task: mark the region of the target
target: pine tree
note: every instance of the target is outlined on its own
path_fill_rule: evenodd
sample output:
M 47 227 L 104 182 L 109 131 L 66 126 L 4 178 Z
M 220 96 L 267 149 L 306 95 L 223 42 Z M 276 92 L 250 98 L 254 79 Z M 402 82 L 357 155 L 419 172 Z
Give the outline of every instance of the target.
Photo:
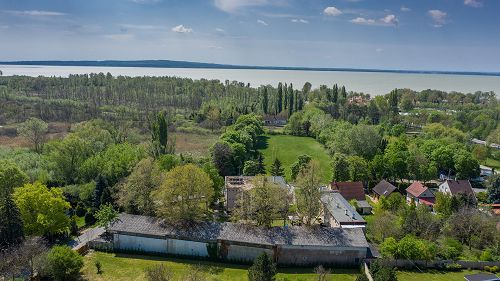
M 345 86 L 342 86 L 340 94 L 344 102 L 347 100 L 347 94 Z
M 337 103 L 338 99 L 338 94 L 339 96 L 338 89 L 338 85 L 336 84 L 334 84 L 333 89 L 332 97 L 332 101 L 333 103 Z
M 103 191 L 100 198 L 100 205 L 110 204 L 114 202 L 113 201 L 111 194 L 110 188 L 106 186 Z
M 23 223 L 21 218 L 19 209 L 14 202 L 10 193 L 5 191 L 0 194 L 0 248 L 10 245 L 14 245 L 19 243 L 24 239 Z
M 96 179 L 96 186 L 94 190 L 93 197 L 93 206 L 92 206 L 95 210 L 99 209 L 99 208 L 101 204 L 101 199 L 104 192 L 107 188 L 107 184 L 106 180 L 100 173 Z
M 282 164 L 280 160 L 277 158 L 276 157 L 271 167 L 271 171 L 270 172 L 272 176 L 284 176 L 284 169 L 282 168 Z
M 256 258 L 253 264 L 248 271 L 248 277 L 249 281 L 274 281 L 277 273 L 276 266 L 273 262 L 271 258 L 267 255 L 268 254 L 264 252 Z
M 260 154 L 259 152 L 258 156 L 257 161 L 258 159 L 258 174 L 265 174 L 266 172 L 264 161 L 264 158 L 261 152 Z
M 298 111 L 297 109 L 301 110 L 303 108 L 299 107 L 298 97 L 299 93 L 298 91 L 295 91 L 294 106 L 295 110 L 296 108 L 295 112 Z
M 398 96 L 397 89 L 396 89 L 392 91 L 391 92 L 389 95 L 389 101 L 388 101 L 391 108 L 391 110 L 393 114 L 398 114 L 399 110 L 398 109 Z

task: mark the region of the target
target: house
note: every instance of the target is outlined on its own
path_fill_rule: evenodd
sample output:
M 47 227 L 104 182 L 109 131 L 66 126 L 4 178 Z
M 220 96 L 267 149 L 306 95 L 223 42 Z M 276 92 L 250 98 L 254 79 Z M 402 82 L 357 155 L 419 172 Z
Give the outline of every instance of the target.
M 373 189 L 373 193 L 375 198 L 379 199 L 381 196 L 385 196 L 386 198 L 396 190 L 397 190 L 397 188 L 386 180 L 381 180 Z
M 108 233 L 112 238 L 109 242 L 111 250 L 117 252 L 138 252 L 163 255 L 217 260 L 224 262 L 250 263 L 263 252 L 269 254 L 278 265 L 295 266 L 315 266 L 319 265 L 344 266 L 358 266 L 366 258 L 369 246 L 362 229 L 327 228 L 318 226 L 308 227 L 295 226 L 266 228 L 248 225 L 225 222 L 200 222 L 169 224 L 163 220 L 153 217 L 125 214 L 120 214 L 119 219 L 108 228 Z
M 269 126 L 282 127 L 286 125 L 287 123 L 287 118 L 279 115 L 265 115 L 263 119 L 264 121 L 264 125 Z
M 431 208 L 434 206 L 435 202 L 435 196 L 430 189 L 418 181 L 414 181 L 406 190 L 407 195 L 406 198 L 408 205 L 412 202 L 414 202 L 416 206 L 423 204 L 430 207 Z
M 445 180 L 444 182 L 439 185 L 439 192 L 450 195 L 451 196 L 455 196 L 461 194 L 462 194 L 473 197 L 475 201 L 475 194 L 472 187 L 471 183 L 467 180 Z
M 348 201 L 337 191 L 326 191 L 321 193 L 321 201 L 323 208 L 323 221 L 325 225 L 329 227 L 346 228 L 365 228 L 367 223 Z
M 500 281 L 500 277 L 499 279 L 495 274 L 489 273 L 476 273 L 478 274 L 466 275 L 464 276 L 465 280 L 470 281 Z
M 339 192 L 347 201 L 356 200 L 357 202 L 358 210 L 363 214 L 367 214 L 371 213 L 372 208 L 366 200 L 363 184 L 362 182 L 332 182 L 330 185 L 331 190 Z
M 225 176 L 225 186 L 224 190 L 226 211 L 230 211 L 234 210 L 243 191 L 247 191 L 252 189 L 255 187 L 253 182 L 254 176 Z M 293 186 L 286 183 L 285 179 L 280 176 L 270 176 L 265 178 L 270 182 L 274 183 L 289 191 L 290 194 L 293 194 Z

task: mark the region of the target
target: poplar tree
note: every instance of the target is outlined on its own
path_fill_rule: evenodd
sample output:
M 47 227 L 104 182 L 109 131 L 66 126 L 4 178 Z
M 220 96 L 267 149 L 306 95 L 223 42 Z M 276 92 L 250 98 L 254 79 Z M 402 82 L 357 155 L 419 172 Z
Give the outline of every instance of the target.
M 277 99 L 276 106 L 276 110 L 277 110 L 276 114 L 278 114 L 282 112 L 283 98 L 283 86 L 281 82 L 278 85 Z
M 283 105 L 283 109 L 286 110 L 288 107 L 288 101 L 289 93 L 288 88 L 286 83 L 285 82 L 284 89 Z M 293 95 L 293 91 L 289 94 Z
M 153 153 L 156 158 L 164 154 L 169 154 L 168 141 L 168 124 L 165 112 L 161 112 L 157 114 L 157 115 L 152 125 L 152 137 Z
M 333 103 L 337 103 L 338 99 L 338 94 L 339 96 L 338 89 L 338 85 L 336 84 L 334 84 L 333 89 L 332 97 L 332 101 Z
M 268 87 L 264 87 L 263 91 L 262 106 L 262 110 L 264 114 L 267 114 L 268 112 L 268 106 L 269 100 L 267 88 Z

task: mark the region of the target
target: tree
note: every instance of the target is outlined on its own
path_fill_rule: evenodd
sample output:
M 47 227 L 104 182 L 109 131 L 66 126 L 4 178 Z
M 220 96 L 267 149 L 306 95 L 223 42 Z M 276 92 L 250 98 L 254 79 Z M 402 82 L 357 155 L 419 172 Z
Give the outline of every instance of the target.
M 66 201 L 61 188 L 49 188 L 39 183 L 33 184 L 27 184 L 22 187 L 16 189 L 13 196 L 16 204 L 19 208 L 22 220 L 24 223 L 24 232 L 28 235 L 45 235 L 51 237 L 56 234 L 60 234 L 65 232 L 69 229 L 70 223 L 70 219 L 66 214 L 70 208 L 70 204 Z
M 317 280 L 320 281 L 327 281 L 327 276 L 331 274 L 331 270 L 325 268 L 321 265 L 320 265 L 314 268 L 315 275 L 316 273 L 317 275 Z
M 22 186 L 27 183 L 29 179 L 27 175 L 15 164 L 9 161 L 0 160 L 0 194 L 3 192 L 9 193 L 9 194 L 13 192 L 14 188 Z
M 378 131 L 375 128 L 375 126 L 365 125 L 358 125 L 353 127 L 349 133 L 350 139 L 350 149 L 352 153 L 362 157 L 368 160 L 372 159 L 376 155 L 379 150 L 379 148 L 382 138 Z
M 41 277 L 47 252 L 47 247 L 44 240 L 39 237 L 29 237 L 21 243 L 10 247 L 0 251 L 0 274 L 0 278 L 3 276 L 12 276 L 13 278 L 21 276 L 23 277 L 29 276 L 30 279 L 34 277 L 36 272 Z
M 487 186 L 488 194 L 488 201 L 493 204 L 499 204 L 500 202 L 500 175 L 498 174 L 494 174 L 488 178 Z
M 369 166 L 367 161 L 363 158 L 359 156 L 350 156 L 348 157 L 347 158 L 348 165 L 349 179 L 351 181 L 361 181 L 365 183 L 368 181 L 369 177 Z
M 211 149 L 211 158 L 214 165 L 218 170 L 221 176 L 227 176 L 234 175 L 236 171 L 234 163 L 234 154 L 232 149 L 230 145 L 226 142 L 217 142 Z
M 23 223 L 20 213 L 19 209 L 14 202 L 12 198 L 12 194 L 5 192 L 0 192 L 0 249 L 7 246 L 11 245 L 15 245 L 21 242 L 24 238 Z
M 349 163 L 347 159 L 346 155 L 345 155 L 341 153 L 335 153 L 332 158 L 332 180 L 338 182 L 348 181 L 350 177 L 349 172 Z
M 472 247 L 472 241 L 477 247 L 481 247 L 490 243 L 493 239 L 495 232 L 496 232 L 495 223 L 489 216 L 476 209 L 471 209 L 463 208 L 449 217 L 446 223 L 446 234 L 457 239 L 462 243 L 468 245 L 470 250 Z
M 282 167 L 281 161 L 277 158 L 276 157 L 271 167 L 271 171 L 270 172 L 272 176 L 284 176 L 284 170 Z
M 209 204 L 212 200 L 214 192 L 212 187 L 213 183 L 209 176 L 200 168 L 192 164 L 185 165 L 176 167 L 167 173 L 163 182 L 159 188 L 152 193 L 155 200 L 157 214 L 168 221 L 175 222 L 180 220 L 189 221 L 198 221 L 206 217 Z
M 243 174 L 243 175 L 248 176 L 254 176 L 258 174 L 259 174 L 259 163 L 253 160 L 249 160 L 244 163 Z
M 249 268 L 248 273 L 248 277 L 249 281 L 274 281 L 277 273 L 276 265 L 273 262 L 271 258 L 267 255 L 268 254 L 264 252 L 257 257 L 254 261 L 253 265 Z
M 208 125 L 212 132 L 216 129 L 220 127 L 221 121 L 221 113 L 219 108 L 213 107 L 207 113 L 207 117 L 206 121 L 208 122 Z
M 479 161 L 483 161 L 486 160 L 489 155 L 489 150 L 486 146 L 482 145 L 475 145 L 472 151 L 472 155 L 475 156 L 473 157 Z
M 118 219 L 118 215 L 119 215 L 118 211 L 114 209 L 112 205 L 108 203 L 109 204 L 104 204 L 100 206 L 99 210 L 95 213 L 95 217 L 97 221 L 97 225 L 106 229 Z
M 174 149 L 174 146 L 168 143 L 168 124 L 167 117 L 165 112 L 159 112 L 156 117 L 151 126 L 152 132 L 152 142 L 153 154 L 156 158 L 164 154 L 173 153 Z
M 147 215 L 150 216 L 154 215 L 154 208 L 155 210 L 154 202 L 150 194 L 161 185 L 163 175 L 159 167 L 152 158 L 147 158 L 140 161 L 133 169 L 130 175 L 122 182 L 118 184 L 117 189 L 118 199 L 117 201 L 119 206 L 123 208 L 128 212 L 135 214 Z
M 463 150 L 457 152 L 454 156 L 454 165 L 457 178 L 466 179 L 477 178 L 480 174 L 480 169 L 478 161 L 472 157 L 472 155 L 467 151 Z
M 54 280 L 58 281 L 73 280 L 77 280 L 80 275 L 80 271 L 83 267 L 84 264 L 83 259 L 84 258 L 67 246 L 54 246 L 49 253 L 47 257 L 48 262 L 51 274 Z
M 45 135 L 48 130 L 48 125 L 44 121 L 37 118 L 31 118 L 21 124 L 18 130 L 19 135 L 25 138 L 32 144 L 33 148 L 37 153 L 41 152 L 42 146 L 45 139 Z
M 264 114 L 266 114 L 268 113 L 269 103 L 269 99 L 268 94 L 267 87 L 263 87 L 262 96 L 262 110 Z
M 146 279 L 148 281 L 169 281 L 173 280 L 173 276 L 174 276 L 173 272 L 170 268 L 163 264 L 160 264 L 146 269 L 145 271 Z
M 299 156 L 298 155 L 298 160 L 291 165 L 291 177 L 294 182 L 302 169 L 306 168 L 312 159 L 311 156 L 304 154 Z
M 266 172 L 264 161 L 264 157 L 262 153 L 259 152 L 257 157 L 257 161 L 258 165 L 257 167 L 258 173 L 256 174 L 265 174 Z
M 278 114 L 282 112 L 283 100 L 283 86 L 281 82 L 278 85 L 277 93 L 276 110 L 276 114 Z
M 319 189 L 321 180 L 319 163 L 315 160 L 309 163 L 306 168 L 301 170 L 300 175 L 297 182 L 297 208 L 302 222 L 303 220 L 307 226 L 311 225 L 316 219 L 319 214 L 321 208 L 320 201 L 321 194 Z
M 106 189 L 108 189 L 107 182 L 105 178 L 100 174 L 99 174 L 95 181 L 95 187 L 92 198 L 93 200 L 92 206 L 96 211 L 101 205 L 102 204 L 101 199 Z

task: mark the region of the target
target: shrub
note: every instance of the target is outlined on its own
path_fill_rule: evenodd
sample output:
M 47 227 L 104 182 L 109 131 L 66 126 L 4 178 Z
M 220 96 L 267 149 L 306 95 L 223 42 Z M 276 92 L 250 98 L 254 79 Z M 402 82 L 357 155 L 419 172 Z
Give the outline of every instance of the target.
M 87 212 L 85 215 L 84 220 L 85 220 L 85 224 L 88 226 L 95 224 L 96 220 L 94 216 L 91 212 Z
M 147 268 L 145 272 L 146 280 L 149 281 L 168 281 L 173 280 L 173 273 L 171 269 L 166 266 L 162 264 L 149 268 Z
M 47 256 L 47 258 L 51 274 L 55 281 L 75 280 L 78 279 L 81 270 L 84 264 L 83 257 L 69 247 L 67 246 L 54 246 Z
M 102 272 L 102 265 L 100 261 L 96 260 L 95 262 L 95 266 L 96 268 L 97 274 L 101 274 Z
M 255 260 L 253 264 L 248 271 L 248 281 L 275 281 L 275 276 L 277 272 L 276 267 L 271 258 L 264 252 L 259 256 Z
M 449 271 L 458 271 L 462 270 L 462 266 L 460 264 L 456 263 L 450 263 L 445 266 L 445 269 Z
M 484 266 L 484 271 L 490 272 L 491 273 L 495 273 L 493 274 L 500 272 L 500 268 L 497 266 Z

